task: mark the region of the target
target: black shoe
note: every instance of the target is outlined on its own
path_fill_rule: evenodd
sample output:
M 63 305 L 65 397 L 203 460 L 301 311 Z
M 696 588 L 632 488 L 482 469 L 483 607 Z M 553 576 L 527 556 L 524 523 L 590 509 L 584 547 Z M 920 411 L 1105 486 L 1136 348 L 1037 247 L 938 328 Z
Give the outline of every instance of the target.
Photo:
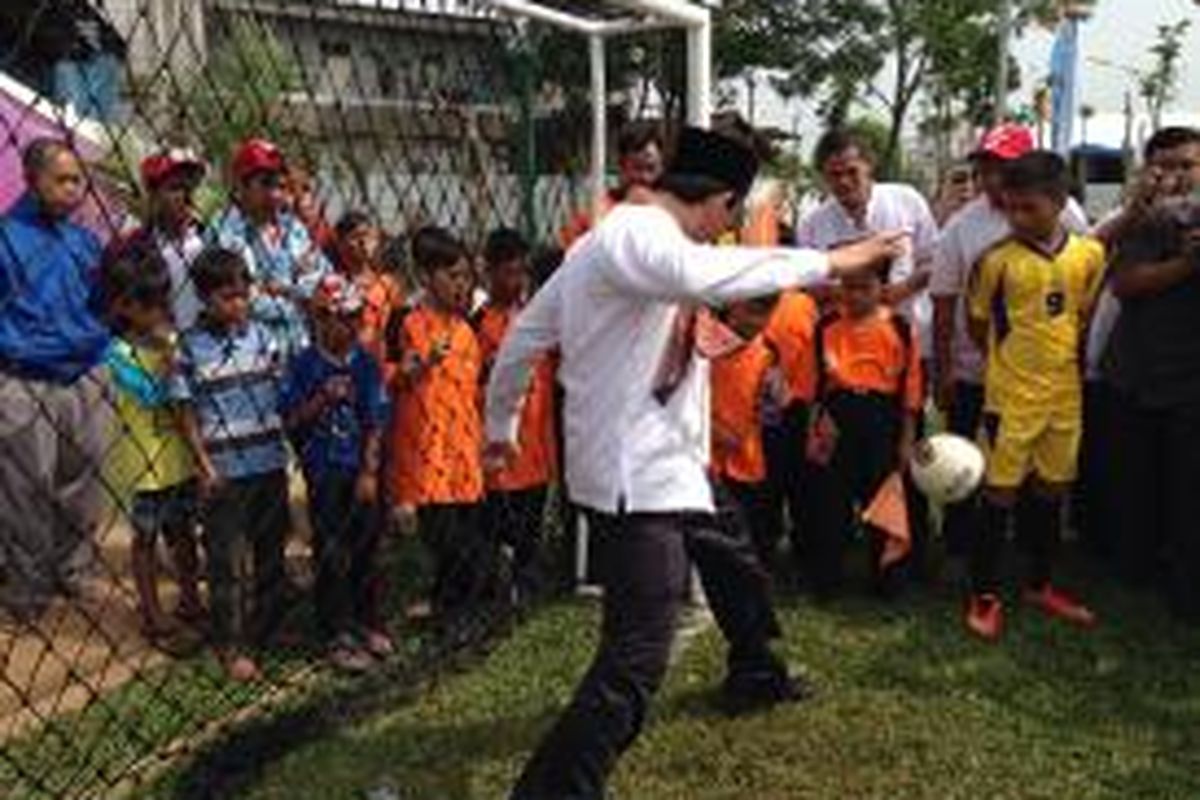
M 814 693 L 813 685 L 803 676 L 791 675 L 781 671 L 762 671 L 758 672 L 744 672 L 727 677 L 721 688 L 721 706 L 728 715 L 737 716 L 767 709 L 780 704 L 800 702 L 810 699 Z

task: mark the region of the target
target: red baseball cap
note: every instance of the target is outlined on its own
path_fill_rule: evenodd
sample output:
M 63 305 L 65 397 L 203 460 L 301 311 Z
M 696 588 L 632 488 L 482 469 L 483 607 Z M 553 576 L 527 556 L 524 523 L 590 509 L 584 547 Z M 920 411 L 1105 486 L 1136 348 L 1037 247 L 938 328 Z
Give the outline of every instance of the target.
M 1033 135 L 1028 128 L 1014 123 L 1003 123 L 989 130 L 981 137 L 978 147 L 972 154 L 972 158 L 989 157 L 1005 161 L 1014 160 L 1034 150 L 1035 146 Z
M 231 166 L 234 179 L 239 182 L 256 173 L 263 172 L 282 172 L 284 168 L 284 161 L 283 154 L 275 144 L 267 140 L 259 138 L 252 138 L 241 143 L 236 149 L 233 156 Z
M 207 169 L 205 162 L 190 149 L 172 148 L 150 155 L 143 159 L 140 165 L 141 178 L 144 186 L 151 189 L 156 188 L 169 177 L 181 171 L 186 171 L 193 174 L 198 182 L 204 175 Z

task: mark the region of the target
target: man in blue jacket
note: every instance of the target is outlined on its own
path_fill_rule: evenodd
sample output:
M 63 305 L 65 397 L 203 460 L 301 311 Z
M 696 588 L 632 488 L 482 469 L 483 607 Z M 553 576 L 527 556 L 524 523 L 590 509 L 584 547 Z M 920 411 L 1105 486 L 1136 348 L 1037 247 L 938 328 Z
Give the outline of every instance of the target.
M 109 340 L 96 290 L 100 243 L 92 233 L 67 219 L 84 197 L 86 181 L 78 158 L 65 142 L 49 138 L 35 140 L 24 150 L 24 169 L 28 190 L 0 219 L 0 605 L 21 620 L 37 614 L 55 594 L 69 591 L 91 555 L 91 536 L 103 507 L 101 472 L 110 416 L 101 362 Z

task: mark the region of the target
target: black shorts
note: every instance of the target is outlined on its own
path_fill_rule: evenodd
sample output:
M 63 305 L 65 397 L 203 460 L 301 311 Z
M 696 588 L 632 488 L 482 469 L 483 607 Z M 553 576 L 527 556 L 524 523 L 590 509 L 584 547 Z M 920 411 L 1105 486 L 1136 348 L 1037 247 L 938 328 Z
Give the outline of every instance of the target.
M 131 506 L 130 518 L 137 540 L 155 542 L 161 536 L 167 539 L 193 534 L 198 518 L 198 502 L 197 487 L 193 480 L 164 489 L 136 493 Z

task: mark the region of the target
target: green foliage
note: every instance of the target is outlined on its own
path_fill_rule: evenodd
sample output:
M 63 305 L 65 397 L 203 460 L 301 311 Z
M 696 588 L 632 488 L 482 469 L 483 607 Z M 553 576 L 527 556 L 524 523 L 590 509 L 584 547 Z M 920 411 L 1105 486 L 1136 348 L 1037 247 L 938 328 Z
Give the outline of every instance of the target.
M 301 90 L 304 84 L 297 58 L 282 44 L 269 25 L 252 16 L 235 17 L 220 46 L 211 53 L 205 69 L 197 73 L 193 84 L 189 87 L 186 101 L 179 110 L 180 128 L 194 132 L 199 148 L 211 158 L 224 162 L 236 143 L 248 137 L 257 135 L 280 140 L 295 137 L 281 123 L 281 102 L 287 94 Z
M 1178 89 L 1183 42 L 1191 25 L 1191 20 L 1184 19 L 1177 22 L 1158 26 L 1158 38 L 1149 51 L 1154 59 L 1154 69 L 1140 79 L 1140 93 L 1146 103 L 1155 128 L 1160 127 L 1162 112 L 1175 98 Z
M 1012 604 L 1006 636 L 999 645 L 983 645 L 965 636 L 954 595 L 918 594 L 891 606 L 855 596 L 823 607 L 792 600 L 779 609 L 785 633 L 779 651 L 816 684 L 813 701 L 732 720 L 715 713 L 711 700 L 725 668 L 725 647 L 714 629 L 691 640 L 676 659 L 642 736 L 620 762 L 612 783 L 615 796 L 643 800 L 700 800 L 873 798 L 1026 800 L 1030 798 L 1200 798 L 1200 673 L 1194 667 L 1200 635 L 1168 621 L 1154 599 L 1122 592 L 1097 576 L 1088 593 L 1104 623 L 1094 631 L 1077 631 Z M 406 707 L 380 703 L 378 717 L 342 730 L 262 766 L 261 780 L 239 797 L 257 800 L 364 797 L 373 789 L 390 786 L 398 797 L 464 799 L 505 797 L 526 757 L 565 703 L 592 655 L 598 622 L 594 607 L 567 605 L 542 610 L 491 655 L 484 667 L 447 679 Z

